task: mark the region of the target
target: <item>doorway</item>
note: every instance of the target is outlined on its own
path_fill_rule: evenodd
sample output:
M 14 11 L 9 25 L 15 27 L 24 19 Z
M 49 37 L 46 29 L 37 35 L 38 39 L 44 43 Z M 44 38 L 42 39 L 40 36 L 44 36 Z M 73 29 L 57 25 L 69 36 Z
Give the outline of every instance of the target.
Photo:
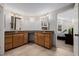
M 58 48 L 68 51 L 68 52 L 73 54 L 73 50 L 74 42 L 73 44 L 74 40 L 73 36 L 75 35 L 73 35 L 74 29 L 74 8 L 71 9 L 69 9 L 58 14 L 57 17 L 57 48 Z

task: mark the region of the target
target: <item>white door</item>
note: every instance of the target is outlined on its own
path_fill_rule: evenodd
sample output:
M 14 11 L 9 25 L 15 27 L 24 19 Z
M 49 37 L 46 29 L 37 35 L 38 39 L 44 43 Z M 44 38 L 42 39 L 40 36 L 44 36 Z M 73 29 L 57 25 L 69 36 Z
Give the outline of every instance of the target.
M 3 8 L 4 7 L 0 6 L 0 55 L 4 55 L 4 29 L 3 31 L 4 27 L 4 23 L 3 14 Z
M 74 7 L 74 55 L 78 56 L 79 54 L 79 18 L 78 20 L 79 12 L 79 4 L 77 2 Z M 76 35 L 75 36 L 75 34 L 76 34 Z

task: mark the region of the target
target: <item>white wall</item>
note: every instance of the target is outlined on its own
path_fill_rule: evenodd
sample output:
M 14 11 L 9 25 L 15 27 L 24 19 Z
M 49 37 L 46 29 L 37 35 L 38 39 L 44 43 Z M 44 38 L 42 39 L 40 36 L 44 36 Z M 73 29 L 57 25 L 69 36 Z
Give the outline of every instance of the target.
M 40 19 L 39 17 L 30 17 L 32 16 L 29 17 L 25 15 L 21 15 L 22 18 L 21 23 L 21 27 L 20 25 L 22 31 L 23 30 L 41 30 L 41 26 Z M 13 29 L 9 28 L 11 27 L 11 23 L 10 25 L 11 21 L 11 15 L 12 15 L 11 11 L 7 10 L 5 10 L 5 31 L 9 31 Z M 14 11 L 14 13 L 15 13 L 15 12 Z M 19 26 L 18 25 L 18 27 L 19 27 Z
M 57 18 L 55 17 L 57 17 L 56 13 L 51 13 L 49 18 L 50 26 L 50 30 L 51 30 L 55 31 L 56 29 L 57 22 Z
M 50 23 L 50 30 L 53 30 L 54 31 L 53 38 L 54 36 L 53 43 L 53 44 L 56 48 L 57 46 L 57 42 L 56 44 L 57 40 L 57 14 L 56 13 L 51 16 L 52 19 Z
M 22 22 L 22 30 L 41 30 L 41 25 L 40 18 L 34 17 L 23 17 Z
M 41 26 L 40 17 L 31 17 L 30 15 L 30 17 L 22 15 L 21 18 L 22 16 L 21 26 L 21 30 L 41 30 Z M 10 26 L 11 20 L 11 15 L 12 15 L 11 11 L 7 10 L 5 10 L 5 31 L 9 31 L 13 29 L 9 28 L 12 26 Z M 51 29 L 52 31 L 56 29 L 55 28 L 56 23 L 54 22 L 57 20 L 53 20 L 54 13 L 53 15 L 52 13 L 50 14 L 49 15 L 50 20 L 49 18 L 50 27 L 50 31 Z
M 54 31 L 53 37 L 54 39 L 53 40 L 53 44 L 56 48 L 57 35 L 57 13 L 55 12 L 51 12 L 53 13 L 48 14 L 49 18 L 50 28 L 50 30 Z
M 4 23 L 3 14 L 4 16 L 3 12 L 3 8 L 0 4 L 0 55 L 4 55 Z
M 4 11 L 4 25 L 5 31 L 9 30 L 7 31 L 11 30 L 11 25 L 10 27 L 11 23 L 11 13 L 9 11 L 5 10 Z
M 21 30 L 40 30 L 41 29 L 40 25 L 41 26 L 40 22 L 39 17 L 34 17 L 28 16 L 22 11 L 16 9 L 8 8 L 10 7 L 5 7 L 5 22 L 4 20 L 5 24 L 5 31 L 9 31 L 13 29 L 9 28 L 12 26 L 10 26 L 11 20 L 11 15 L 17 14 L 15 15 L 20 16 L 22 17 L 21 26 Z M 32 21 L 32 19 L 33 19 L 33 20 Z M 18 27 L 19 27 L 19 26 L 18 25 Z

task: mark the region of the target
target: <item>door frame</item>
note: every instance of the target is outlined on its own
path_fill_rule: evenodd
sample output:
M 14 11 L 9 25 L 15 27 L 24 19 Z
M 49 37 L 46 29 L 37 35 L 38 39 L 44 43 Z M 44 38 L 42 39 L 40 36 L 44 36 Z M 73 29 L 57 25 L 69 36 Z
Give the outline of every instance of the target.
M 1 18 L 0 23 L 0 55 L 4 55 L 4 9 L 1 3 L 0 6 L 0 20 Z
M 79 34 L 79 16 L 78 18 L 79 14 L 79 3 L 75 3 L 74 10 L 74 56 L 79 56 L 79 37 L 77 36 L 75 36 L 75 34 Z
M 78 30 L 78 32 L 77 33 L 75 33 L 75 29 L 73 33 L 74 36 L 73 37 L 73 54 L 74 56 L 78 56 L 79 55 L 79 37 L 78 38 L 75 38 L 76 37 L 75 34 L 79 34 L 79 28 L 78 28 L 79 27 L 79 18 L 78 18 L 78 15 L 79 15 L 79 3 L 74 3 L 74 6 L 73 7 L 71 5 L 70 8 L 73 8 L 74 9 L 74 21 L 75 21 L 75 17 L 77 20 L 76 21 L 78 21 L 77 23 L 77 25 L 75 25 L 75 23 L 74 23 L 74 28 L 75 28 L 75 26 L 77 26 L 78 29 L 77 30 Z M 58 11 L 56 16 L 62 11 Z M 56 47 L 57 47 L 57 39 L 56 39 Z M 69 8 L 66 8 L 67 11 Z M 65 11 L 63 8 L 59 10 L 61 10 L 63 9 Z M 57 34 L 56 34 L 56 38 L 57 38 Z M 68 7 L 69 7 L 69 6 Z M 58 28 L 57 28 L 58 29 Z M 57 31 L 56 32 L 57 32 Z

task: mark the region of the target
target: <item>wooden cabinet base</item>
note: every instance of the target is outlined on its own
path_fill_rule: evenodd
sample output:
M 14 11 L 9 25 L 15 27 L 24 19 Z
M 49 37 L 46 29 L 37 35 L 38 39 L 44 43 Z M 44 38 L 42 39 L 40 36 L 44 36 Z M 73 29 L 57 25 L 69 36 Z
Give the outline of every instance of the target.
M 19 32 L 6 32 L 5 35 L 5 50 L 7 50 L 15 48 L 23 45 L 27 43 L 28 43 L 28 32 L 21 32 L 17 31 Z M 49 49 L 52 48 L 52 32 L 35 32 L 35 43 L 41 46 L 45 47 Z
M 45 47 L 49 49 L 52 48 L 52 32 L 44 32 L 46 33 L 40 32 L 36 32 L 35 35 L 35 43 L 41 46 Z
M 5 46 L 5 51 L 8 51 L 6 50 L 12 49 L 12 43 L 7 43 Z
M 5 50 L 13 49 L 12 48 L 12 33 L 9 33 L 5 34 Z
M 18 33 L 14 32 L 6 32 L 5 35 L 5 51 L 10 50 L 10 49 L 18 47 L 23 45 L 27 43 L 28 43 L 28 33 L 26 32 L 16 32 Z

